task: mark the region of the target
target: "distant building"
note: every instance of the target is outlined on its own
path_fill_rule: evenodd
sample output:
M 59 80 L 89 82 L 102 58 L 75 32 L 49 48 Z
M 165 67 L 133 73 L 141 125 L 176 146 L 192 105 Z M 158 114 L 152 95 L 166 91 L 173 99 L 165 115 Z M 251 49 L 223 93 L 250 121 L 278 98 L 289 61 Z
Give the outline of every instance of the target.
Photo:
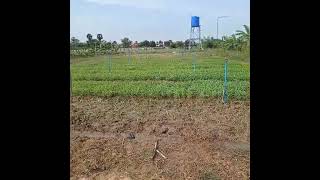
M 138 42 L 136 40 L 131 46 L 131 48 L 138 48 L 139 46 Z
M 165 44 L 161 41 L 157 41 L 156 43 L 156 47 L 163 47 L 164 45 Z

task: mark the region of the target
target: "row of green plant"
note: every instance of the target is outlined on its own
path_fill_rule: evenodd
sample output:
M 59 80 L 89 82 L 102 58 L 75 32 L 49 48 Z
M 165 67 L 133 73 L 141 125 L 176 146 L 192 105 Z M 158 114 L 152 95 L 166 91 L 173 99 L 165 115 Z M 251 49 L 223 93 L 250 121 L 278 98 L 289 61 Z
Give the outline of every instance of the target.
M 211 56 L 208 56 L 204 53 L 195 55 L 195 69 L 193 69 L 193 60 L 190 54 L 184 56 L 168 54 L 150 56 L 150 58 L 133 58 L 129 61 L 127 56 L 118 55 L 112 57 L 111 62 L 106 56 L 83 58 L 78 58 L 75 62 L 71 64 L 71 69 L 73 84 L 73 95 L 113 96 L 165 96 L 184 97 L 197 96 L 206 97 L 211 96 L 218 97 L 222 96 L 224 80 L 224 58 Z M 238 99 L 249 99 L 250 75 L 249 64 L 238 60 L 229 59 L 228 68 L 228 91 L 231 98 Z
M 198 80 L 196 81 L 170 82 L 171 81 L 74 81 L 73 86 L 73 95 L 86 96 L 124 96 L 167 97 L 218 97 L 216 98 L 222 97 L 223 87 L 223 81 L 205 80 Z M 240 100 L 247 100 L 249 97 L 249 92 L 250 88 L 248 81 L 231 81 L 228 85 L 228 96 L 233 99 Z

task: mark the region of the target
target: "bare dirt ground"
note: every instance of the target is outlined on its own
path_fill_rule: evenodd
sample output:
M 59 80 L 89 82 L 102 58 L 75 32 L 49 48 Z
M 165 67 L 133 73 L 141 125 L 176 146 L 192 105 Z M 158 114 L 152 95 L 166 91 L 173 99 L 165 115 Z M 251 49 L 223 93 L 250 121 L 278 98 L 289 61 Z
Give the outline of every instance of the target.
M 249 179 L 250 166 L 249 123 L 250 106 L 248 102 L 241 101 L 223 105 L 219 100 L 213 99 L 188 98 L 184 99 L 124 97 L 101 98 L 97 97 L 72 97 L 71 102 L 71 143 L 70 147 L 71 179 L 116 179 L 129 180 L 154 179 Z M 152 160 L 154 145 L 159 139 L 159 150 L 167 157 L 166 159 L 157 154 L 156 158 Z

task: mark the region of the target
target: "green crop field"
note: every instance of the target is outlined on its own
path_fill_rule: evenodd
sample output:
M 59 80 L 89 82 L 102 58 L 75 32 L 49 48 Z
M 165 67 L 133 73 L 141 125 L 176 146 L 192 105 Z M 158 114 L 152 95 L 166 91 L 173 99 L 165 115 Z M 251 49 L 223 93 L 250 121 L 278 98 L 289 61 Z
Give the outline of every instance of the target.
M 110 66 L 108 56 L 104 56 L 83 58 L 71 58 L 72 88 L 73 95 L 84 96 L 134 96 L 169 97 L 215 97 L 219 98 L 223 96 L 224 73 L 224 59 L 220 57 L 214 56 L 204 53 L 199 53 L 194 55 L 195 63 L 195 69 L 193 69 L 193 59 L 191 54 L 184 54 L 183 56 L 179 53 L 163 53 L 159 54 L 131 54 L 131 61 L 128 61 L 128 56 L 124 55 L 113 55 Z M 249 63 L 234 59 L 230 59 L 228 65 L 228 94 L 231 99 L 240 100 L 248 100 L 250 97 L 250 76 Z

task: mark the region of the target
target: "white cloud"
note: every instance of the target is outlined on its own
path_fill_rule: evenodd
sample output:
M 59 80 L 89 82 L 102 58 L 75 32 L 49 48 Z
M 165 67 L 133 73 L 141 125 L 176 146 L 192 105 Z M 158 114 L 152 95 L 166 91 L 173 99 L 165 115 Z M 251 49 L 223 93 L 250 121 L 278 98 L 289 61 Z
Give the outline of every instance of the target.
M 165 1 L 167 0 L 86 0 L 87 2 L 94 3 L 101 5 L 114 5 L 132 7 L 138 8 L 155 9 L 160 9 L 165 7 L 166 2 Z

